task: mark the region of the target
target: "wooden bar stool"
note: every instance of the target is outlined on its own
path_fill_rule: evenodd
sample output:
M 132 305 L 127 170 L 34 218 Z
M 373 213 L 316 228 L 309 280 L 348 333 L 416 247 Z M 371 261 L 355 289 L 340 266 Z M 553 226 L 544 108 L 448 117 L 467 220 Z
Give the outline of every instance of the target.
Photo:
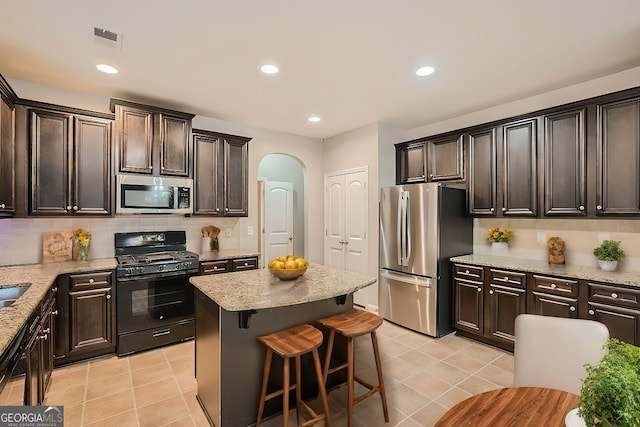
M 307 427 L 325 418 L 325 425 L 330 427 L 330 422 L 327 398 L 318 351 L 318 347 L 322 344 L 323 336 L 321 331 L 308 324 L 301 324 L 288 329 L 257 338 L 267 347 L 264 368 L 262 386 L 257 418 L 256 427 L 260 426 L 265 401 L 283 394 L 283 425 L 288 427 L 289 409 L 289 392 L 291 388 L 296 388 L 296 411 L 297 423 L 299 420 L 299 410 L 301 406 L 309 413 L 312 418 L 301 425 Z M 313 355 L 314 365 L 318 383 L 318 387 L 324 413 L 318 415 L 301 399 L 301 372 L 300 357 L 309 352 Z M 284 359 L 283 368 L 283 388 L 266 395 L 271 366 L 272 356 L 274 352 Z M 295 386 L 290 387 L 290 358 L 295 358 L 295 372 L 296 382 Z
M 384 322 L 381 317 L 367 311 L 356 309 L 352 309 L 345 312 L 318 320 L 319 323 L 328 328 L 330 332 L 323 374 L 325 385 L 329 374 L 347 368 L 348 402 L 347 410 L 348 426 L 352 424 L 353 405 L 378 392 L 381 397 L 385 422 L 389 422 L 389 418 L 380 358 L 376 334 L 376 329 Z M 378 378 L 378 385 L 374 386 L 355 376 L 354 371 L 354 356 L 355 342 L 353 338 L 370 333 Z M 336 331 L 347 338 L 347 363 L 330 368 L 330 363 Z M 370 390 L 358 397 L 354 397 L 354 380 Z

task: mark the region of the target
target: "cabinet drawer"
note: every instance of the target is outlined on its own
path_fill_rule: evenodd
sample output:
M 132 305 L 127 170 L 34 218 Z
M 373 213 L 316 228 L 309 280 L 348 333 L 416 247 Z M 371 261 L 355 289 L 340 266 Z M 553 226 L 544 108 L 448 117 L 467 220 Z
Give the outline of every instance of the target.
M 454 277 L 484 281 L 484 271 L 483 267 L 465 265 L 459 264 L 454 264 Z
M 500 284 L 525 288 L 526 284 L 526 277 L 525 273 L 521 273 L 510 271 L 494 269 L 489 269 L 489 280 L 497 284 Z
M 221 260 L 219 261 L 210 261 L 202 262 L 201 265 L 200 271 L 202 275 L 207 275 L 225 273 L 231 271 L 230 269 L 229 260 Z
M 232 260 L 233 271 L 240 271 L 258 269 L 258 261 L 256 257 L 247 258 L 237 259 Z
M 83 274 L 79 274 L 69 275 L 70 283 L 70 291 L 75 290 L 87 288 L 96 288 L 94 287 L 103 288 L 107 288 L 111 287 L 111 279 L 112 271 L 106 271 L 104 272 L 94 272 Z
M 589 302 L 598 302 L 637 309 L 640 309 L 640 291 L 627 288 L 613 286 L 588 282 L 588 288 Z
M 532 286 L 532 290 L 556 295 L 565 296 L 577 297 L 578 293 L 578 284 L 577 280 L 562 279 L 549 276 L 533 275 Z

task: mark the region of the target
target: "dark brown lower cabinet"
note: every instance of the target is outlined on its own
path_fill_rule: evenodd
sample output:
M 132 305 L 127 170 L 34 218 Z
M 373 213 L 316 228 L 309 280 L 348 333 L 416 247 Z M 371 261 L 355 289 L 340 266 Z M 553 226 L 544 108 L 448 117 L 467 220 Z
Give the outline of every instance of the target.
M 483 283 L 456 277 L 454 281 L 455 307 L 455 327 L 473 333 L 478 333 L 482 334 L 484 329 L 483 314 Z
M 223 273 L 258 269 L 258 257 L 245 257 L 243 258 L 236 258 L 206 261 L 202 261 L 200 265 L 200 275 L 220 274 Z
M 640 290 L 598 283 L 588 282 L 588 318 L 598 321 L 606 325 L 609 329 L 610 337 L 616 338 L 636 345 L 640 345 Z
M 55 363 L 59 365 L 105 354 L 114 353 L 116 345 L 115 336 L 115 289 L 113 285 L 112 270 L 94 272 L 61 276 L 58 280 L 58 303 L 57 330 L 55 348 Z
M 531 292 L 528 301 L 528 305 L 527 312 L 534 314 L 570 318 L 577 318 L 579 313 L 578 310 L 578 281 L 555 277 L 533 274 L 530 281 Z
M 488 313 L 485 313 L 485 321 L 488 317 L 488 328 L 487 335 L 491 338 L 500 341 L 511 347 L 515 341 L 515 318 L 520 314 L 526 312 L 526 281 L 525 274 L 491 269 L 490 268 L 489 273 L 490 278 L 488 296 Z

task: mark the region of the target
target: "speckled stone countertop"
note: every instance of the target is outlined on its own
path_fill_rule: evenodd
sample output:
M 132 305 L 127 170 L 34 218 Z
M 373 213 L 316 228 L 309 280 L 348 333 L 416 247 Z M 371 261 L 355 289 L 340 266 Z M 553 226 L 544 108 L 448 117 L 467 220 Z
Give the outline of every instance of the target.
M 114 269 L 116 265 L 116 258 L 107 258 L 84 261 L 74 261 L 12 266 L 0 267 L 0 288 L 10 287 L 19 284 L 30 284 L 29 289 L 19 298 L 11 306 L 0 308 L 0 355 L 4 352 L 21 328 L 27 321 L 33 312 L 44 297 L 47 291 L 54 282 L 57 276 L 63 274 L 79 272 Z
M 253 257 L 261 255 L 257 252 L 251 252 L 245 251 L 238 249 L 225 249 L 217 251 L 207 251 L 200 254 L 199 259 L 201 261 L 211 261 L 228 259 L 241 258 Z
M 310 264 L 304 275 L 292 281 L 282 281 L 272 275 L 268 269 L 261 269 L 203 276 L 190 277 L 191 283 L 224 309 L 228 311 L 236 311 L 265 309 L 299 304 L 327 299 L 355 292 L 376 282 L 376 278 L 360 274 L 332 268 L 316 264 Z
M 450 258 L 452 262 L 472 264 L 483 266 L 537 273 L 562 277 L 595 281 L 614 284 L 622 284 L 640 288 L 640 272 L 634 271 L 616 271 L 610 272 L 591 267 L 576 265 L 552 265 L 545 262 L 530 260 L 489 255 L 472 254 Z

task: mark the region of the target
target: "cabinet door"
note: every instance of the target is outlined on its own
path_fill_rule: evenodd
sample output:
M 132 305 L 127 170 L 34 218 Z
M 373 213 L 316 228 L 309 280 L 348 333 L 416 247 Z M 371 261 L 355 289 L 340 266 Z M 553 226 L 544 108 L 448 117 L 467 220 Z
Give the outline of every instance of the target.
M 596 215 L 640 215 L 640 97 L 630 100 L 600 105 L 598 107 L 597 133 L 596 178 L 597 182 L 596 195 Z
M 456 278 L 454 280 L 455 306 L 455 328 L 462 329 L 477 334 L 483 335 L 483 302 L 483 286 L 482 282 L 477 282 Z
M 426 182 L 427 150 L 425 141 L 404 144 L 396 146 L 396 184 L 402 184 L 420 182 Z
M 496 199 L 496 132 L 495 127 L 475 132 L 469 133 L 469 171 L 468 194 L 468 206 L 470 215 L 479 216 L 494 216 L 497 214 Z
M 491 282 L 489 293 L 489 329 L 488 333 L 489 337 L 497 339 L 504 342 L 511 343 L 515 342 L 515 318 L 520 314 L 526 312 L 526 294 L 525 289 L 498 285 Z
M 464 179 L 463 146 L 463 136 L 459 135 L 441 139 L 429 141 L 428 146 L 428 181 L 460 180 Z
M 588 314 L 590 319 L 598 321 L 606 325 L 609 330 L 610 337 L 615 338 L 639 346 L 640 344 L 640 311 L 616 306 L 589 302 L 589 309 Z
M 195 185 L 194 215 L 221 215 L 222 211 L 219 202 L 223 197 L 218 197 L 222 189 L 221 184 L 218 180 L 218 174 L 221 173 L 222 159 L 221 160 L 222 150 L 218 148 L 221 143 L 219 138 L 207 135 L 194 134 L 195 165 L 194 166 Z
M 69 292 L 69 327 L 70 349 L 69 354 L 72 355 L 77 352 L 81 352 L 106 347 L 111 347 L 114 343 L 114 337 L 112 325 L 112 307 L 111 288 L 100 288 L 87 290 Z
M 545 159 L 544 170 L 544 215 L 549 216 L 585 216 L 587 212 L 585 208 L 586 200 L 586 185 L 585 124 L 584 120 L 585 110 L 581 109 L 544 117 L 544 155 Z
M 175 117 L 163 114 L 158 114 L 160 134 L 160 174 L 164 175 L 189 176 L 190 170 L 191 121 L 187 119 Z
M 215 261 L 205 261 L 201 262 L 200 269 L 200 274 L 203 275 L 219 274 L 228 272 L 233 270 L 229 260 L 217 260 Z
M 30 215 L 67 215 L 71 212 L 69 167 L 72 124 L 70 115 L 48 111 L 32 110 L 30 115 L 31 129 L 30 133 L 31 157 L 30 203 L 29 210 Z
M 39 386 L 39 400 L 40 402 L 44 401 L 45 394 L 49 386 L 54 366 L 54 348 L 55 326 L 54 313 L 55 307 L 51 307 L 51 309 L 46 312 L 43 318 L 41 339 L 42 353 L 42 359 Z
M 110 215 L 112 211 L 111 204 L 112 175 L 111 170 L 111 135 L 112 121 L 105 119 L 77 116 L 74 120 L 74 132 L 73 189 L 73 204 L 72 208 L 75 214 L 102 215 Z
M 253 270 L 258 268 L 258 257 L 251 257 L 249 258 L 245 258 L 233 259 L 231 260 L 232 264 L 232 271 L 238 271 Z
M 224 216 L 243 217 L 248 216 L 248 142 L 244 140 L 238 140 L 229 138 L 225 138 L 223 143 L 224 151 L 224 173 L 223 177 L 224 181 Z
M 38 326 L 31 337 L 25 348 L 25 363 L 26 361 L 25 374 L 24 405 L 29 406 L 39 405 L 41 402 L 39 401 L 40 391 L 40 378 L 42 362 L 42 347 L 41 328 Z
M 537 292 L 533 292 L 530 296 L 532 299 L 532 308 L 529 313 L 533 314 L 567 318 L 578 318 L 578 313 L 577 306 L 578 302 L 577 299 L 572 298 L 568 298 Z
M 0 98 L 0 217 L 7 216 L 13 216 L 15 209 L 14 158 L 15 120 L 15 115 L 14 108 L 9 105 L 3 98 Z
M 537 176 L 536 165 L 536 145 L 537 141 L 536 124 L 536 119 L 532 119 L 508 124 L 503 126 L 503 169 L 502 173 L 503 189 L 502 215 L 537 216 L 537 201 L 536 180 Z
M 116 146 L 118 151 L 119 161 L 119 172 L 126 172 L 143 173 L 150 174 L 153 172 L 152 160 L 153 136 L 153 113 L 148 111 L 128 106 L 115 105 L 116 123 Z

